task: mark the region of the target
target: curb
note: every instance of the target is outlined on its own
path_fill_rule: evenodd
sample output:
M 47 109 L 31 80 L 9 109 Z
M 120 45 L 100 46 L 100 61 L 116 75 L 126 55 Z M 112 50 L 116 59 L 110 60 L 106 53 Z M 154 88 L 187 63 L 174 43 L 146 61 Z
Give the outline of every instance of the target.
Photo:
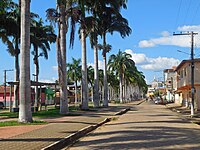
M 84 128 L 64 138 L 59 141 L 56 142 L 48 146 L 41 149 L 42 150 L 50 150 L 61 149 L 68 146 L 72 144 L 80 138 L 84 136 L 90 132 L 94 130 L 100 126 L 101 126 L 106 123 L 112 120 L 110 119 L 112 118 L 107 118 L 105 119 L 101 122 L 97 123 L 96 125 L 92 125 Z
M 139 105 L 145 102 L 147 100 L 142 100 L 142 101 L 136 104 L 137 105 Z
M 115 117 L 117 115 L 121 115 L 127 113 L 125 112 L 132 110 L 130 108 L 126 108 L 126 109 L 121 110 L 123 111 L 117 112 L 115 115 L 114 113 Z

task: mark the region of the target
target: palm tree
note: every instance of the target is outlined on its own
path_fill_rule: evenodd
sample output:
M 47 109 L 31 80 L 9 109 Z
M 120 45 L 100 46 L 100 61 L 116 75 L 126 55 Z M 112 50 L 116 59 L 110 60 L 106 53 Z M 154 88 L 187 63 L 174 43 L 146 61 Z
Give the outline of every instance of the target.
M 70 16 L 72 17 L 72 14 L 70 14 L 73 2 L 73 0 L 65 1 L 61 0 L 57 0 L 57 9 L 49 9 L 45 12 L 47 12 L 47 19 L 53 22 L 57 22 L 58 24 L 58 35 L 56 41 L 57 56 L 58 68 L 59 83 L 61 88 L 60 89 L 60 112 L 61 114 L 65 114 L 68 113 L 69 109 L 68 108 L 67 89 L 66 70 L 66 34 L 68 31 L 68 20 Z M 72 30 L 72 32 L 70 40 L 70 44 L 72 43 L 71 41 L 73 41 L 73 31 L 75 30 Z M 74 27 L 74 24 L 71 24 L 72 28 Z
M 122 38 L 126 37 L 127 35 L 128 37 L 131 32 L 131 28 L 128 25 L 128 21 L 124 18 L 121 15 L 118 9 L 119 9 L 123 6 L 126 6 L 124 1 L 119 0 L 118 3 L 117 7 L 115 7 L 115 5 L 112 7 L 105 6 L 101 13 L 99 12 L 98 16 L 99 16 L 101 23 L 100 21 L 101 27 L 99 30 L 100 30 L 100 34 L 103 39 L 103 48 L 104 48 L 102 53 L 104 60 L 105 67 L 104 72 L 105 83 L 104 88 L 104 96 L 105 106 L 108 106 L 107 82 L 106 71 L 105 69 L 107 68 L 106 65 L 106 55 L 107 51 L 106 46 L 107 48 L 106 38 L 106 34 L 109 33 L 113 34 L 113 32 L 119 32 Z
M 10 1 L 1 1 L 4 2 L 1 6 L 5 5 L 5 8 L 1 10 L 0 21 L 1 22 L 0 27 L 0 37 L 5 44 L 7 45 L 8 49 L 7 49 L 10 54 L 10 55 L 15 57 L 15 75 L 14 79 L 15 81 L 19 81 L 19 55 L 20 51 L 19 47 L 20 37 L 20 10 L 18 5 L 17 4 Z M 13 105 L 15 108 L 18 107 L 18 91 L 19 87 L 20 86 L 16 85 L 14 87 L 14 103 Z
M 118 75 L 120 83 L 119 88 L 120 86 L 120 101 L 122 104 L 123 100 L 123 81 L 125 74 L 128 70 L 132 70 L 135 65 L 134 61 L 130 58 L 132 57 L 131 55 L 126 53 L 127 52 L 123 52 L 119 50 L 118 54 L 114 55 L 114 54 L 110 56 L 108 64 L 109 64 L 109 69 L 111 69 L 111 70 L 116 72 L 116 75 Z
M 20 51 L 19 47 L 20 43 L 20 10 L 19 6 L 21 6 L 13 2 L 7 1 L 10 3 L 7 3 L 8 11 L 6 9 L 4 12 L 0 17 L 0 21 L 1 19 L 3 23 L 0 26 L 0 37 L 5 44 L 6 44 L 8 48 L 8 51 L 12 57 L 13 55 L 15 59 L 15 81 L 19 81 L 19 57 Z M 18 97 L 19 87 L 20 86 L 16 85 L 14 87 L 14 100 L 13 107 L 16 108 L 18 107 Z M 33 13 L 30 14 L 31 20 L 31 22 L 35 22 L 34 18 L 38 18 L 38 15 Z
M 103 105 L 104 107 L 108 107 L 108 95 L 107 90 L 108 92 L 107 81 L 107 66 L 106 53 L 108 53 L 111 49 L 112 48 L 110 44 L 109 46 L 107 43 L 107 46 L 104 42 L 104 45 L 100 45 L 99 43 L 98 48 L 98 49 L 103 50 L 102 54 L 103 58 L 104 68 L 104 98 Z
M 31 39 L 31 44 L 33 45 L 33 49 L 32 54 L 34 55 L 33 59 L 35 66 L 35 72 L 36 80 L 34 81 L 38 82 L 39 68 L 39 62 L 38 58 L 41 56 L 44 56 L 45 59 L 48 59 L 48 52 L 50 49 L 50 45 L 51 43 L 55 43 L 56 39 L 56 35 L 54 33 L 52 26 L 48 26 L 48 25 L 43 26 L 43 23 L 41 19 L 37 22 L 38 21 L 34 21 L 32 22 L 31 31 L 32 35 L 30 41 Z M 36 86 L 36 96 L 34 105 L 36 109 L 37 106 L 38 107 L 39 96 L 38 93 L 38 86 Z M 38 55 L 38 50 L 39 48 L 43 51 L 39 54 Z
M 78 91 L 77 88 L 78 81 L 82 80 L 81 79 L 81 67 L 80 62 L 81 64 L 81 59 L 77 59 L 77 60 L 74 58 L 72 58 L 72 62 L 70 65 L 68 62 L 67 66 L 68 70 L 67 69 L 67 74 L 70 79 L 75 82 L 75 105 L 78 101 L 77 92 Z
M 20 87 L 19 85 L 20 91 L 20 96 L 19 115 L 19 122 L 32 122 L 31 102 L 31 94 L 30 75 L 30 0 L 21 0 L 21 42 L 21 55 L 20 60 L 21 58 L 20 69 Z
M 90 43 L 94 50 L 94 107 L 98 107 L 99 105 L 99 89 L 98 64 L 98 40 L 99 30 L 101 27 L 101 21 L 99 15 L 99 13 L 101 17 L 102 13 L 102 9 L 103 11 L 106 7 L 107 6 L 113 7 L 118 11 L 119 8 L 124 5 L 125 6 L 126 1 L 124 0 L 111 1 L 107 0 L 104 1 L 100 0 L 94 0 L 96 1 L 91 1 L 87 3 L 87 9 L 91 12 L 92 16 L 86 18 L 85 24 L 86 22 L 87 31 L 90 36 Z M 106 75 L 105 77 L 105 82 L 106 80 Z M 105 106 L 107 105 L 105 102 Z
M 88 72 L 87 76 L 88 74 L 88 82 L 90 85 L 89 86 L 91 90 L 91 97 L 94 104 L 94 68 L 91 66 L 90 65 L 87 69 L 87 74 Z

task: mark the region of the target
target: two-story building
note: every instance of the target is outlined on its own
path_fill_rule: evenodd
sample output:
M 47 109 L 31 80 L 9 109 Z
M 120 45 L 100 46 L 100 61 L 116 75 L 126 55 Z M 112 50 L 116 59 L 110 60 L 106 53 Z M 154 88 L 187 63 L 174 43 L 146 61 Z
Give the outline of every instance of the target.
M 179 103 L 183 105 L 184 106 L 189 107 L 191 102 L 191 60 L 183 60 L 177 67 L 175 71 L 177 72 L 177 88 L 176 93 L 178 93 L 179 97 Z M 195 104 L 194 108 L 200 110 L 200 59 L 194 59 L 194 78 L 195 96 L 195 100 L 194 98 Z
M 171 68 L 173 69 L 166 69 L 163 71 L 164 75 L 164 80 L 166 92 L 165 93 L 165 99 L 168 101 L 172 101 L 176 100 L 174 101 L 178 100 L 178 96 L 177 98 L 175 90 L 176 91 L 177 89 L 177 72 L 175 71 L 176 67 Z

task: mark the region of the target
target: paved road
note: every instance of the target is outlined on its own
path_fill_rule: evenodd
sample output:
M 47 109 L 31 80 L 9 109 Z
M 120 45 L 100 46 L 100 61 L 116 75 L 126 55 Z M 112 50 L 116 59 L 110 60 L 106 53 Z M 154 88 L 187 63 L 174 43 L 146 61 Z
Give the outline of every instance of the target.
M 200 150 L 200 126 L 195 124 L 190 123 L 181 119 L 176 113 L 171 111 L 162 105 L 156 105 L 149 102 L 146 102 L 142 104 L 137 106 L 136 105 L 136 109 L 128 112 L 127 114 L 120 116 L 118 120 L 113 121 L 102 127 L 97 130 L 81 140 L 70 148 L 70 150 L 106 150 L 112 150 L 121 149 L 119 150 L 135 149 L 162 150 L 160 149 L 169 150 Z
M 45 125 L 22 126 L 1 127 L 0 130 L 0 150 L 39 150 L 72 134 L 90 125 L 94 125 L 99 122 L 104 120 L 107 117 L 111 117 L 111 116 L 125 108 L 129 107 L 129 105 L 136 104 L 140 102 L 141 101 L 137 101 L 130 104 L 119 105 L 110 104 L 111 106 L 107 108 L 103 108 L 97 109 L 99 111 L 80 111 L 76 112 L 83 115 L 79 116 L 69 116 L 54 118 L 47 118 L 42 120 L 49 122 L 49 124 Z

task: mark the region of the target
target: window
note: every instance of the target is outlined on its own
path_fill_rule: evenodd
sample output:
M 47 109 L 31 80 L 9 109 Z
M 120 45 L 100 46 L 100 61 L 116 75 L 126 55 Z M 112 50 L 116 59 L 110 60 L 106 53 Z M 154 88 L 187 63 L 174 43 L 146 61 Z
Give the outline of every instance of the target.
M 187 68 L 185 68 L 184 71 L 184 75 L 186 78 L 187 74 Z

